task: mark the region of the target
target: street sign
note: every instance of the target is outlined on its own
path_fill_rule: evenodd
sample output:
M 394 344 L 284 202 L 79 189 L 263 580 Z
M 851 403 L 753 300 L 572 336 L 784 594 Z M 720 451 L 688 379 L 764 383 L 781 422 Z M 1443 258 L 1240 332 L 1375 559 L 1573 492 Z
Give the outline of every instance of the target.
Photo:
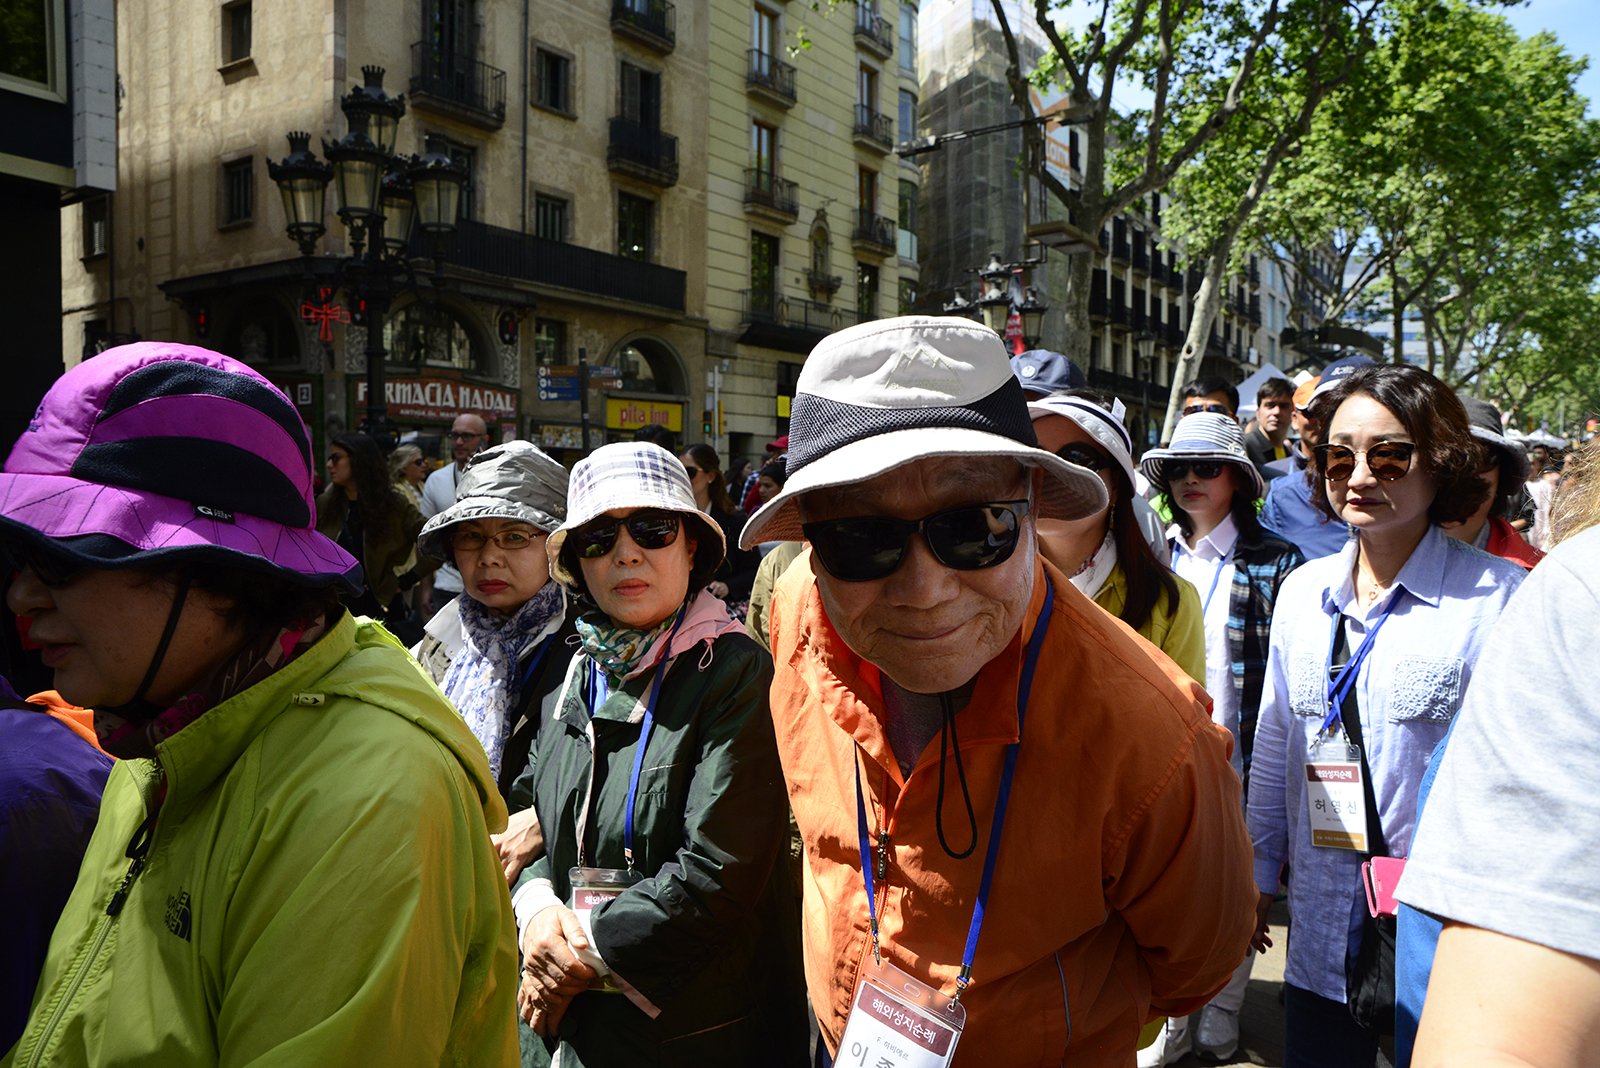
M 552 365 L 538 367 L 538 399 L 542 401 L 576 401 L 580 399 L 579 370 L 575 365 Z

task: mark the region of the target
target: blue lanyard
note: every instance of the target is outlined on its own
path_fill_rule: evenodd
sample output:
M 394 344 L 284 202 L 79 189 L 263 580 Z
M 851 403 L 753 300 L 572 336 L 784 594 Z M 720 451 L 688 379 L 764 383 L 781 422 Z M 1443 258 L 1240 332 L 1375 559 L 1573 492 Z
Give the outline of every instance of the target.
M 637 745 L 631 770 L 624 819 L 624 852 L 628 871 L 635 871 L 633 844 L 634 810 L 643 761 L 653 727 L 654 715 L 670 657 L 671 643 L 688 610 L 685 603 L 664 640 L 666 644 L 656 667 L 640 730 L 640 737 Z M 591 693 L 590 698 L 590 714 L 592 719 L 597 703 L 603 704 L 609 692 L 602 674 L 591 659 L 590 668 Z
M 1202 619 L 1207 614 L 1210 604 L 1219 584 L 1221 575 L 1228 562 L 1226 557 L 1220 558 L 1207 594 L 1203 602 L 1202 613 Z M 1176 555 L 1180 550 L 1180 540 L 1175 538 L 1169 541 L 1170 550 L 1174 557 L 1174 565 L 1171 569 L 1173 573 L 1177 573 L 1175 563 Z M 1186 546 L 1182 546 L 1180 551 L 1189 552 Z
M 537 675 L 558 635 L 552 634 L 540 643 L 520 677 L 518 693 L 519 697 Z
M 1326 736 L 1340 720 L 1343 703 L 1354 685 L 1360 669 L 1371 649 L 1379 631 L 1387 620 L 1394 607 L 1394 597 L 1390 602 L 1376 622 L 1367 633 L 1361 644 L 1336 677 L 1333 674 L 1333 655 L 1338 642 L 1339 630 L 1344 621 L 1342 613 L 1335 612 L 1333 620 L 1328 658 L 1328 671 L 1327 698 L 1329 709 L 1319 733 Z
M 1053 611 L 1053 585 L 1046 575 L 1044 604 L 1028 646 L 1018 689 L 1017 706 L 1019 740 L 1007 747 L 984 864 L 957 982 L 958 988 L 953 1000 L 958 1000 L 968 985 L 997 861 L 998 851 L 1034 673 Z M 869 851 L 869 837 L 859 761 L 853 759 L 858 813 L 858 839 L 869 909 L 869 917 L 875 959 L 880 959 L 875 894 L 876 889 Z

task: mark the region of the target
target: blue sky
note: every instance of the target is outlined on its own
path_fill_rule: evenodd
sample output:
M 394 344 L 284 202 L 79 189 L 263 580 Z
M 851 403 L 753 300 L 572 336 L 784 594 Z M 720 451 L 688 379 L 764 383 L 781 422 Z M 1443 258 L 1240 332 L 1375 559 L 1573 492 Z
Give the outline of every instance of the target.
M 1590 56 L 1590 66 L 1578 83 L 1579 90 L 1590 99 L 1589 116 L 1600 116 L 1600 73 L 1595 58 L 1600 55 L 1600 23 L 1593 0 L 1529 0 L 1529 2 L 1505 8 L 1504 14 L 1524 37 L 1543 30 L 1552 31 L 1569 53 Z

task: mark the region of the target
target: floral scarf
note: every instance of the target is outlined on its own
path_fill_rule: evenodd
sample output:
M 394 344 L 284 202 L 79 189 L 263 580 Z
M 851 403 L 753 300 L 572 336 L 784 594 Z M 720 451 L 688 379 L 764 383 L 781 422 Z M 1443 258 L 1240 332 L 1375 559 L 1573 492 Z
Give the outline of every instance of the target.
M 307 623 L 293 623 L 262 643 L 242 649 L 220 667 L 197 688 L 164 710 L 142 702 L 117 708 L 95 709 L 94 726 L 103 750 L 121 759 L 152 757 L 156 746 L 199 718 L 205 712 L 258 683 L 297 658 L 325 635 L 330 625 L 326 618 L 319 616 Z
M 497 616 L 481 603 L 465 595 L 456 599 L 463 627 L 464 646 L 452 660 L 440 685 L 488 755 L 492 776 L 499 780 L 506 743 L 512 726 L 508 719 L 520 696 L 521 682 L 517 671 L 520 655 L 564 613 L 565 599 L 560 585 L 550 580 L 511 616 Z
M 650 630 L 640 630 L 619 626 L 603 612 L 593 611 L 579 617 L 576 626 L 583 653 L 605 672 L 608 683 L 614 686 L 633 673 L 634 669 L 647 658 L 657 644 L 667 636 L 678 616 L 676 611 Z
M 1094 599 L 1103 588 L 1118 562 L 1118 555 L 1112 533 L 1108 531 L 1100 546 L 1080 567 L 1069 579 L 1074 586 L 1087 597 Z

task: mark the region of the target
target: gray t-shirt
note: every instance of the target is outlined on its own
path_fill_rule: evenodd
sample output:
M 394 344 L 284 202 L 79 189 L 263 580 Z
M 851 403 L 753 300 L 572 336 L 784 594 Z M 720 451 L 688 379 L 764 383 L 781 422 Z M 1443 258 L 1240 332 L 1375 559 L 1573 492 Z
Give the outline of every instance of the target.
M 1539 564 L 1506 606 L 1481 657 L 1425 809 L 1397 896 L 1409 905 L 1449 919 L 1588 958 L 1600 958 L 1600 706 L 1600 689 L 1593 680 L 1593 627 L 1600 614 L 1600 526 L 1570 538 Z

